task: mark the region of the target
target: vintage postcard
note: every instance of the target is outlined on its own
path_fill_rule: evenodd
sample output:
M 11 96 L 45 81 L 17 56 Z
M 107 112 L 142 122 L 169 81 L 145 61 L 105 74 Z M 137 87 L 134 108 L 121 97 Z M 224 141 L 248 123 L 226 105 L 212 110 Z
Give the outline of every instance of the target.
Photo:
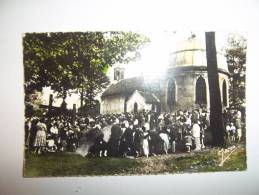
M 24 177 L 88 176 L 119 175 L 144 175 L 225 171 L 241 171 L 247 169 L 246 158 L 246 61 L 247 34 L 243 32 L 167 31 L 155 32 L 107 31 L 88 31 L 86 32 L 59 32 L 25 33 L 23 37 L 23 47 L 25 123 L 24 130 Z

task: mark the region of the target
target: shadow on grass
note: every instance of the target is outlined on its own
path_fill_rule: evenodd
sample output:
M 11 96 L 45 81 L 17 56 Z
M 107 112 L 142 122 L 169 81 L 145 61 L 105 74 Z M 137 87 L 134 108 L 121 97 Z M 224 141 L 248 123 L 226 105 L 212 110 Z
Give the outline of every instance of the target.
M 24 177 L 33 177 L 56 176 L 72 176 L 95 175 L 110 175 L 127 173 L 130 174 L 134 174 L 135 168 L 142 167 L 143 163 L 134 159 L 116 158 L 105 157 L 103 158 L 83 157 L 77 154 L 71 153 L 51 153 L 40 155 L 33 154 L 29 153 L 26 153 L 25 158 Z
M 83 157 L 77 154 L 71 153 L 50 153 L 39 155 L 29 153 L 25 153 L 24 177 L 39 177 L 72 176 L 117 175 L 132 175 L 151 174 L 174 173 L 182 173 L 205 172 L 246 170 L 246 153 L 244 147 L 239 147 L 224 164 L 224 166 L 220 167 L 218 166 L 219 162 L 218 149 L 213 149 L 200 153 L 195 153 L 179 155 L 172 154 L 146 158 L 133 159 L 123 158 L 115 158 L 107 157 L 101 158 L 87 157 Z

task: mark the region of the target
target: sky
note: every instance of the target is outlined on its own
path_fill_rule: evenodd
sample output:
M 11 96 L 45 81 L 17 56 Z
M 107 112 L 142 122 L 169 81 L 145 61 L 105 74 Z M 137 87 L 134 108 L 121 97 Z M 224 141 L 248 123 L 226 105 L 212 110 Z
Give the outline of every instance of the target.
M 134 76 L 138 76 L 142 75 L 148 77 L 154 77 L 165 72 L 169 64 L 169 54 L 176 50 L 177 50 L 177 45 L 182 41 L 186 40 L 193 33 L 201 40 L 203 41 L 205 47 L 205 32 L 197 31 L 198 32 L 192 31 L 187 31 L 183 32 L 175 31 L 162 31 L 160 32 L 143 32 L 146 36 L 150 38 L 150 43 L 143 48 L 141 52 L 141 58 L 137 61 L 131 62 L 128 64 L 124 64 L 125 70 L 125 78 L 129 78 Z M 229 32 L 215 32 L 217 51 L 221 51 L 224 46 L 226 45 L 227 39 Z

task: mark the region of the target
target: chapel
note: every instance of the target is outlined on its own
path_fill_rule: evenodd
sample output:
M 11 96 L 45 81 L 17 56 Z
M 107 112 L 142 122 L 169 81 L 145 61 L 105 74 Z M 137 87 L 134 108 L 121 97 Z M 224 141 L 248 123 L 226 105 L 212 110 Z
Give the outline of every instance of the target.
M 180 109 L 183 110 L 189 110 L 201 108 L 209 109 L 209 101 L 210 103 L 207 69 L 206 50 L 205 41 L 194 36 L 181 42 L 177 45 L 175 50 L 170 53 L 168 67 L 165 76 L 158 81 L 145 81 L 143 76 L 124 79 L 124 69 L 115 69 L 116 82 L 111 85 L 105 90 L 101 96 L 101 114 L 112 113 L 135 112 L 142 110 L 149 110 L 167 112 L 172 112 Z M 217 59 L 221 97 L 223 108 L 229 106 L 229 72 L 225 57 L 221 52 L 217 51 Z M 156 87 L 159 82 L 159 89 Z

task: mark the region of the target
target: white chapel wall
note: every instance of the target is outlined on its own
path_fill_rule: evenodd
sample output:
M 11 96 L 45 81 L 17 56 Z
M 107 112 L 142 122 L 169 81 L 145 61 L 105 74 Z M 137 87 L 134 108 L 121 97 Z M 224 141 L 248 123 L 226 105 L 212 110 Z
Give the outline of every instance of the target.
M 107 97 L 103 98 L 103 100 L 101 102 L 101 111 L 100 109 L 101 114 L 116 113 L 123 113 L 124 111 L 124 107 L 125 97 L 123 96 L 110 96 L 112 97 Z
M 134 110 L 134 104 L 137 103 L 138 105 L 138 111 L 146 109 L 144 110 L 151 110 L 152 105 L 151 104 L 147 104 L 146 105 L 145 100 L 141 94 L 137 91 L 135 91 L 129 98 L 127 102 L 127 112 L 133 112 Z

